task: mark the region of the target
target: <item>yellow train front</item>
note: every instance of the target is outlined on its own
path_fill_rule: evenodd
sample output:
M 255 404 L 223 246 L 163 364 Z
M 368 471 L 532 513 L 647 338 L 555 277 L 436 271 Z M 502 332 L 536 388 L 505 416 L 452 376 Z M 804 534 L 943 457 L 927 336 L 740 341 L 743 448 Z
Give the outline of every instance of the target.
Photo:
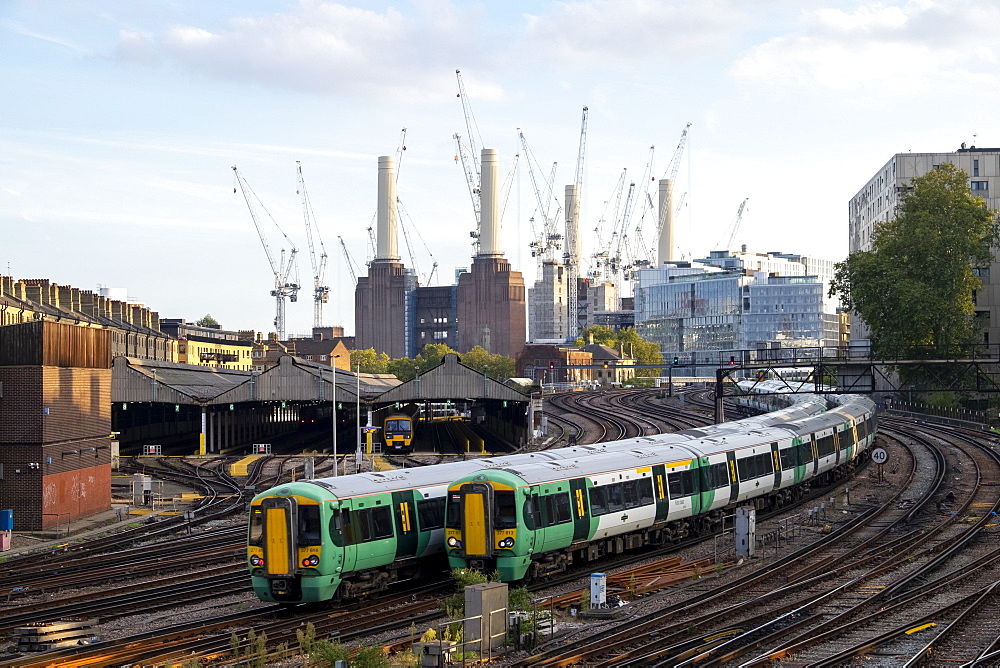
M 413 428 L 413 421 L 410 416 L 403 414 L 396 414 L 386 417 L 383 423 L 383 432 L 386 452 L 393 454 L 410 454 L 412 450 Z

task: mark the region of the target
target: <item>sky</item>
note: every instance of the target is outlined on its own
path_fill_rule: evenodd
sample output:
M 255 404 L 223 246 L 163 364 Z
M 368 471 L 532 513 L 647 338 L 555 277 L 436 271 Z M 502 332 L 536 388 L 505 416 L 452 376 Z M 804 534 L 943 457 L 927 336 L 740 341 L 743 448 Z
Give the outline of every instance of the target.
M 750 251 L 794 252 L 837 261 L 848 255 L 847 202 L 894 153 L 952 151 L 964 143 L 998 147 L 1000 3 L 932 0 L 870 2 L 773 0 L 629 0 L 466 2 L 431 0 L 400 2 L 118 0 L 3 0 L 0 14 L 0 273 L 85 288 L 118 287 L 165 318 L 213 317 L 226 329 L 273 331 L 275 270 L 296 246 L 299 299 L 285 311 L 288 335 L 309 334 L 314 280 L 295 163 L 300 162 L 314 216 L 315 258 L 328 254 L 324 278 L 332 293 L 322 321 L 353 333 L 353 283 L 346 254 L 364 275 L 376 205 L 378 156 L 401 154 L 396 190 L 403 210 L 402 259 L 424 285 L 452 284 L 456 268 L 471 265 L 474 214 L 454 135 L 469 137 L 455 70 L 459 68 L 473 114 L 476 144 L 500 151 L 501 180 L 512 179 L 503 214 L 502 243 L 506 256 L 530 286 L 538 266 L 528 244 L 542 229 L 529 167 L 543 188 L 554 166 L 556 200 L 576 177 L 583 106 L 588 107 L 581 229 L 585 271 L 593 269 L 591 256 L 616 244 L 643 251 L 655 245 L 655 218 L 645 211 L 658 179 L 667 175 L 684 128 L 691 123 L 677 172 L 674 198 L 685 197 L 677 221 L 678 250 L 688 259 L 745 243 Z M 256 210 L 273 262 L 269 260 L 232 169 L 234 164 L 263 207 Z M 632 182 L 634 207 L 626 220 L 623 210 Z

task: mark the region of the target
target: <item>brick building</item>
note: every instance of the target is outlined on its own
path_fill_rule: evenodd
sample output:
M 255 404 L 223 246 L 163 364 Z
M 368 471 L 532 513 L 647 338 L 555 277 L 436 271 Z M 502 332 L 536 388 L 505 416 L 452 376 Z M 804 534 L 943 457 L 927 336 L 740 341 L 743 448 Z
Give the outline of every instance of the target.
M 17 531 L 40 530 L 111 508 L 111 370 L 112 330 L 41 321 L 0 327 L 0 508 L 14 510 L 14 526 Z

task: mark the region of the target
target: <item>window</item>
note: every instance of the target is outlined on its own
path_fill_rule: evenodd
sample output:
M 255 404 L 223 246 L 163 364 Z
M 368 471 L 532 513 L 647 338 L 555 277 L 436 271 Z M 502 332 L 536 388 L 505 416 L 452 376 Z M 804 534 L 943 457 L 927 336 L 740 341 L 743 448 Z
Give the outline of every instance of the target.
M 796 465 L 796 453 L 795 448 L 790 447 L 779 451 L 779 457 L 781 469 L 786 470 L 793 469 Z
M 569 496 L 565 493 L 558 493 L 550 495 L 532 497 L 533 504 L 540 510 L 540 517 L 539 526 L 544 527 L 556 525 L 565 523 L 571 521 L 571 513 Z
M 974 158 L 973 163 L 973 176 L 977 177 L 980 176 L 979 171 L 979 160 Z
M 589 498 L 592 516 L 607 514 L 606 489 L 605 487 L 596 487 L 589 490 Z
M 417 503 L 417 511 L 418 519 L 421 531 L 429 531 L 433 529 L 438 529 L 444 527 L 444 515 L 445 499 L 441 496 L 440 498 L 419 500 Z
M 988 181 L 971 181 L 971 189 L 976 192 L 977 190 L 982 191 L 988 190 Z
M 706 483 L 709 489 L 715 489 L 729 485 L 730 483 L 727 464 L 724 462 L 710 465 L 706 470 L 707 479 Z
M 346 546 L 391 537 L 393 534 L 391 512 L 387 506 L 357 511 L 342 510 L 332 514 L 330 530 L 331 538 L 336 546 Z
M 461 498 L 460 494 L 451 494 L 448 499 L 446 509 L 446 527 L 453 529 L 462 529 L 460 505 Z
M 595 516 L 618 512 L 631 508 L 654 504 L 652 479 L 647 478 L 630 481 L 626 481 L 589 489 L 589 495 L 591 514 Z
M 300 506 L 298 509 L 298 526 L 297 541 L 299 546 L 313 546 L 322 544 L 321 535 L 319 506 Z
M 668 491 L 671 499 L 677 498 L 681 498 L 693 495 L 695 491 L 693 472 L 689 470 L 668 474 Z
M 263 532 L 263 511 L 259 508 L 253 508 L 251 511 L 249 537 L 248 541 L 250 545 L 259 546 L 263 544 L 262 540 Z M 2 470 L 2 464 L 0 464 L 0 470 Z
M 372 539 L 378 539 L 390 537 L 393 535 L 392 519 L 390 509 L 384 506 L 361 512 L 368 512 L 371 516 L 373 533 L 372 534 Z
M 513 491 L 496 491 L 494 494 L 494 527 L 498 529 L 507 529 L 516 527 L 515 501 L 515 495 Z M 568 511 L 568 497 L 566 501 Z
M 737 460 L 737 468 L 740 482 L 765 476 L 769 474 L 773 473 L 773 464 L 770 452 L 756 455 L 751 455 Z
M 817 447 L 817 457 L 825 457 L 833 454 L 836 450 L 836 445 L 834 441 L 834 437 L 831 433 L 830 435 L 817 439 L 816 443 Z

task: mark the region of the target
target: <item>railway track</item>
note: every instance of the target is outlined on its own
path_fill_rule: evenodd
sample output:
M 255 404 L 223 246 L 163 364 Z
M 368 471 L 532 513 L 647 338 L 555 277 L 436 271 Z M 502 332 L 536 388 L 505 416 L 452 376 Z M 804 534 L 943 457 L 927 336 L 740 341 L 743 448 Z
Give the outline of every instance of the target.
M 969 661 L 995 650 L 992 627 L 1000 622 L 976 612 L 983 603 L 994 601 L 997 592 L 990 574 L 1000 561 L 994 514 L 1000 501 L 1000 488 L 988 481 L 1000 480 L 1000 464 L 981 440 L 929 428 L 911 429 L 892 433 L 895 443 L 886 442 L 906 482 L 896 495 L 819 540 L 768 565 L 758 564 L 752 574 L 664 605 L 654 612 L 632 615 L 622 627 L 523 659 L 517 665 L 568 665 L 578 663 L 597 666 L 644 665 L 685 666 L 741 665 L 758 666 L 794 661 L 796 665 L 864 665 L 865 653 L 879 647 L 882 654 L 912 656 L 914 665 L 937 665 L 929 656 L 962 656 L 949 653 L 970 634 L 957 630 L 978 616 L 990 632 L 982 634 L 983 642 L 964 652 Z M 935 647 L 929 636 L 941 634 L 942 650 Z

